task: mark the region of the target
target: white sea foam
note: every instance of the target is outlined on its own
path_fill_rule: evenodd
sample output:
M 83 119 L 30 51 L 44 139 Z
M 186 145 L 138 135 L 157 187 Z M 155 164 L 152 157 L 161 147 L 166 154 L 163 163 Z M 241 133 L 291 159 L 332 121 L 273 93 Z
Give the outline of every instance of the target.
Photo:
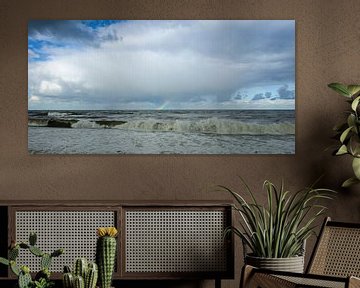
M 28 126 L 35 127 L 46 127 L 48 123 L 48 121 L 47 120 L 39 119 L 29 119 L 28 122 Z
M 210 118 L 196 121 L 184 120 L 167 121 L 154 119 L 130 121 L 124 124 L 115 126 L 115 128 L 121 129 L 143 131 L 157 131 L 166 132 L 170 131 L 182 133 L 200 133 L 213 134 L 236 135 L 286 135 L 295 133 L 295 124 L 287 122 L 279 123 L 266 124 L 246 123 L 238 121 L 214 118 Z
M 60 112 L 54 111 L 52 112 L 48 112 L 48 116 L 50 117 L 59 118 L 65 117 L 71 114 L 67 113 L 68 112 Z
M 77 122 L 72 124 L 71 126 L 72 128 L 85 129 L 96 129 L 103 128 L 102 126 L 98 124 L 94 121 L 82 119 Z

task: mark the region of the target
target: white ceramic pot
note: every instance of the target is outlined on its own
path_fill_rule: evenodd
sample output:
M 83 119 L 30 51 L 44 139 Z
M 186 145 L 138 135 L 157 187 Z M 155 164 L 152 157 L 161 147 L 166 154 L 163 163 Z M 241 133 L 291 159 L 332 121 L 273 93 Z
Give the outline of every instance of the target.
M 246 255 L 245 259 L 245 263 L 252 266 L 264 269 L 266 269 L 278 271 L 282 271 L 302 273 L 304 272 L 304 256 L 298 256 L 286 258 L 271 258 L 255 257 L 250 255 Z

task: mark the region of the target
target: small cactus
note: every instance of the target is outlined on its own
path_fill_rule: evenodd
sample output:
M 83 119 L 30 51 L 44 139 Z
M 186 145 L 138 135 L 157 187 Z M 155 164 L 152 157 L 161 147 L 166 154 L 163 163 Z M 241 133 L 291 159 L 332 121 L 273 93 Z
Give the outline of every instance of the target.
M 87 273 L 86 271 L 85 284 L 85 288 L 95 288 L 96 286 L 97 281 L 98 277 L 98 267 L 96 263 L 89 263 Z
M 84 280 L 82 276 L 77 275 L 77 276 L 74 277 L 73 286 L 75 288 L 85 288 L 85 285 Z
M 63 287 L 66 288 L 73 288 L 74 278 L 73 273 L 72 275 L 71 270 L 69 266 L 64 266 L 62 278 Z
M 97 228 L 97 235 L 100 237 L 97 239 L 96 254 L 96 259 L 99 270 L 99 280 L 101 288 L 110 288 L 111 286 L 112 276 L 114 269 L 116 254 L 116 241 L 117 231 L 115 227 L 108 227 L 104 228 Z
M 74 264 L 74 271 L 72 274 L 69 266 L 64 266 L 63 281 L 63 287 L 66 288 L 95 288 L 97 283 L 98 275 L 98 269 L 96 263 L 92 263 L 86 264 L 88 263 L 87 259 L 83 258 L 77 258 Z
M 86 258 L 79 258 L 75 261 L 74 272 L 75 276 L 80 276 L 84 279 L 85 279 L 86 273 L 88 266 L 88 262 Z

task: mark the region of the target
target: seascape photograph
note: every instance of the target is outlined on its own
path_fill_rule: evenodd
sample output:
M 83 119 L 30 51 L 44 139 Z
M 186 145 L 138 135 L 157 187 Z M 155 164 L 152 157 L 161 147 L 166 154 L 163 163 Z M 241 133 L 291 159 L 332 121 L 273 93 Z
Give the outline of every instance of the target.
M 28 22 L 28 149 L 30 154 L 295 154 L 295 21 L 291 20 L 33 20 Z

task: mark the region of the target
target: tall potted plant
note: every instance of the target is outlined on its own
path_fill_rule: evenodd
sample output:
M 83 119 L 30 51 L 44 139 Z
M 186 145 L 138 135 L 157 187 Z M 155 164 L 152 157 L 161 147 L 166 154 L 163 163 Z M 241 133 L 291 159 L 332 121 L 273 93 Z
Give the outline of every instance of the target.
M 283 182 L 279 190 L 274 184 L 267 180 L 263 183 L 267 194 L 267 201 L 266 205 L 260 204 L 247 184 L 242 180 L 246 192 L 252 201 L 247 201 L 243 196 L 229 188 L 223 186 L 219 186 L 224 190 L 230 193 L 234 198 L 236 203 L 233 207 L 240 217 L 239 226 L 237 227 L 233 226 L 226 229 L 226 233 L 232 232 L 243 241 L 244 247 L 248 247 L 251 252 L 245 255 L 245 263 L 256 267 L 274 270 L 296 272 L 303 273 L 304 263 L 304 246 L 305 242 L 314 232 L 316 219 L 324 213 L 326 207 L 318 204 L 318 200 L 325 199 L 331 199 L 331 195 L 334 191 L 327 189 L 304 188 L 295 193 L 285 190 Z
M 338 125 L 334 128 L 337 134 L 340 144 L 338 148 L 334 151 L 334 155 L 349 155 L 353 158 L 352 161 L 352 165 L 354 176 L 350 178 L 343 182 L 342 186 L 345 187 L 360 183 L 360 110 L 359 106 L 360 98 L 360 85 L 346 85 L 339 83 L 332 83 L 327 86 L 339 94 L 347 98 L 347 102 L 350 104 L 351 108 L 347 113 L 347 118 L 345 122 Z

